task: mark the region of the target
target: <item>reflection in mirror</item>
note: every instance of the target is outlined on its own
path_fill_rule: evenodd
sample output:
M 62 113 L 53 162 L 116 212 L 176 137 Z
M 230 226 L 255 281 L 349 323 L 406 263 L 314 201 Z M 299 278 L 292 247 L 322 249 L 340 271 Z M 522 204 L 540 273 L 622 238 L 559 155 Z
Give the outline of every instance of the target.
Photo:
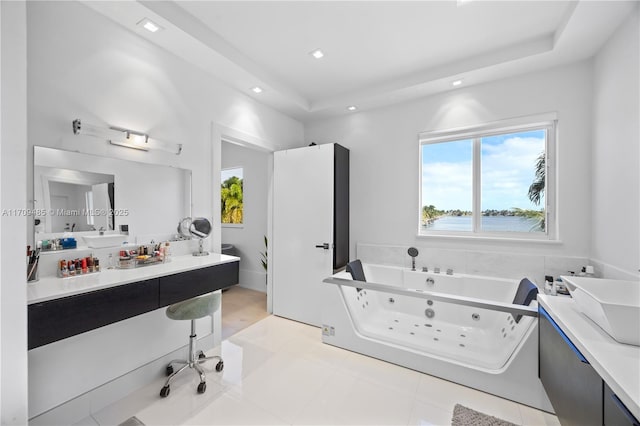
M 114 175 L 40 166 L 34 166 L 34 175 L 40 179 L 34 179 L 34 199 L 42 201 L 42 209 L 50 213 L 38 215 L 39 222 L 35 227 L 36 232 L 56 233 L 69 231 L 73 232 L 77 231 L 114 230 L 114 222 L 113 213 L 114 209 Z
M 70 232 L 78 241 L 78 245 L 85 246 L 82 235 L 97 235 L 101 230 L 108 234 L 128 233 L 127 242 L 133 244 L 141 244 L 172 239 L 176 236 L 175 224 L 178 219 L 191 216 L 191 171 L 174 167 L 137 162 L 36 146 L 34 150 L 34 221 L 36 241 L 67 236 Z

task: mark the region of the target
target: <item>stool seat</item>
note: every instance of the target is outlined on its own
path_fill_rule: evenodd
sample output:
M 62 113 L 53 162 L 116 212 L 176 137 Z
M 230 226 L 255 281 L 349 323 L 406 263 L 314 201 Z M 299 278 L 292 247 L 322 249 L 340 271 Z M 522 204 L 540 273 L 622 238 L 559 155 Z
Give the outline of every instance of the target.
M 215 292 L 176 303 L 169 306 L 166 310 L 166 316 L 173 320 L 194 320 L 208 316 L 220 309 L 221 301 L 220 293 Z
M 191 320 L 191 332 L 189 337 L 188 354 L 188 359 L 184 360 L 173 360 L 166 367 L 166 373 L 168 377 L 163 387 L 160 392 L 160 397 L 168 397 L 170 390 L 170 383 L 176 376 L 187 368 L 194 369 L 201 379 L 197 389 L 198 394 L 206 392 L 206 380 L 205 373 L 200 364 L 210 360 L 218 360 L 215 369 L 218 372 L 222 371 L 224 364 L 222 358 L 216 355 L 210 356 L 206 356 L 202 350 L 196 350 L 197 335 L 196 334 L 196 320 L 211 315 L 220 309 L 221 303 L 221 293 L 219 291 L 196 297 L 170 305 L 166 310 L 167 317 L 173 320 Z M 178 370 L 174 370 L 174 365 L 182 365 Z

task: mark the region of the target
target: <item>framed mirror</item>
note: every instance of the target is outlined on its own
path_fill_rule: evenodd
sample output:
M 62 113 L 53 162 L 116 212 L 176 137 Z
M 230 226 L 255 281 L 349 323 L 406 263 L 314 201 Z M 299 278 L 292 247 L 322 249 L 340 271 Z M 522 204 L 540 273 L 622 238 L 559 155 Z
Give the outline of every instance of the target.
M 107 233 L 128 233 L 127 241 L 133 245 L 169 239 L 175 235 L 175 223 L 181 218 L 191 216 L 191 171 L 174 167 L 145 163 L 36 146 L 34 152 L 34 219 L 35 241 L 59 237 L 71 233 L 80 245 L 84 245 L 81 236 L 97 234 L 101 230 Z

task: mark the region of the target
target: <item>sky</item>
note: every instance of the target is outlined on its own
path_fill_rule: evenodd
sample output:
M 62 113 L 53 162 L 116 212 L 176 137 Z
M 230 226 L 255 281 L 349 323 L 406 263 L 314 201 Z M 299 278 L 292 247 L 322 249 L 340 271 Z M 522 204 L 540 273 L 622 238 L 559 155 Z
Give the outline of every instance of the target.
M 224 169 L 221 172 L 221 183 L 223 183 L 229 178 L 235 176 L 241 179 L 243 178 L 243 170 L 240 166 L 240 168 L 236 168 Z
M 528 198 L 528 189 L 535 177 L 535 167 L 537 158 L 545 149 L 544 129 L 524 132 L 486 137 L 481 139 L 481 176 L 482 210 L 491 209 L 502 210 L 516 207 L 524 209 L 539 209 L 543 207 L 534 205 Z M 441 210 L 472 210 L 472 140 L 426 144 L 422 148 L 422 205 L 432 205 Z

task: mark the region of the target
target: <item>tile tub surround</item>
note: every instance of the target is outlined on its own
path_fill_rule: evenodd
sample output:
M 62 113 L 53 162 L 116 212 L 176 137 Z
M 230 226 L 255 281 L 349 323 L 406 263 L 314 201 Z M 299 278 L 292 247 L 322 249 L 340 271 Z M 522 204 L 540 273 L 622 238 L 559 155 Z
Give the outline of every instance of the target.
M 103 425 L 120 423 L 134 415 L 147 425 L 218 425 L 355 424 L 450 424 L 454 405 L 458 403 L 521 425 L 560 425 L 555 416 L 526 406 L 395 365 L 320 343 L 320 329 L 274 316 L 270 316 L 241 331 L 206 353 L 223 355 L 226 366 L 221 375 L 213 372 L 213 364 L 206 365 L 208 386 L 207 393 L 200 395 L 192 391 L 197 377 L 184 376 L 172 386 L 170 398 L 160 399 L 157 395 L 162 379 L 83 419 L 79 424 Z
M 541 287 L 544 283 L 544 275 L 556 276 L 567 275 L 569 271 L 579 272 L 581 268 L 589 263 L 589 259 L 582 257 L 553 256 L 518 254 L 473 250 L 442 249 L 438 248 L 416 246 L 420 252 L 416 260 L 416 268 L 428 267 L 431 272 L 435 267 L 439 267 L 442 273 L 451 268 L 457 273 L 505 278 L 519 279 L 527 277 Z M 356 257 L 365 263 L 407 267 L 411 268 L 411 259 L 407 253 L 409 246 L 397 246 L 356 243 Z

